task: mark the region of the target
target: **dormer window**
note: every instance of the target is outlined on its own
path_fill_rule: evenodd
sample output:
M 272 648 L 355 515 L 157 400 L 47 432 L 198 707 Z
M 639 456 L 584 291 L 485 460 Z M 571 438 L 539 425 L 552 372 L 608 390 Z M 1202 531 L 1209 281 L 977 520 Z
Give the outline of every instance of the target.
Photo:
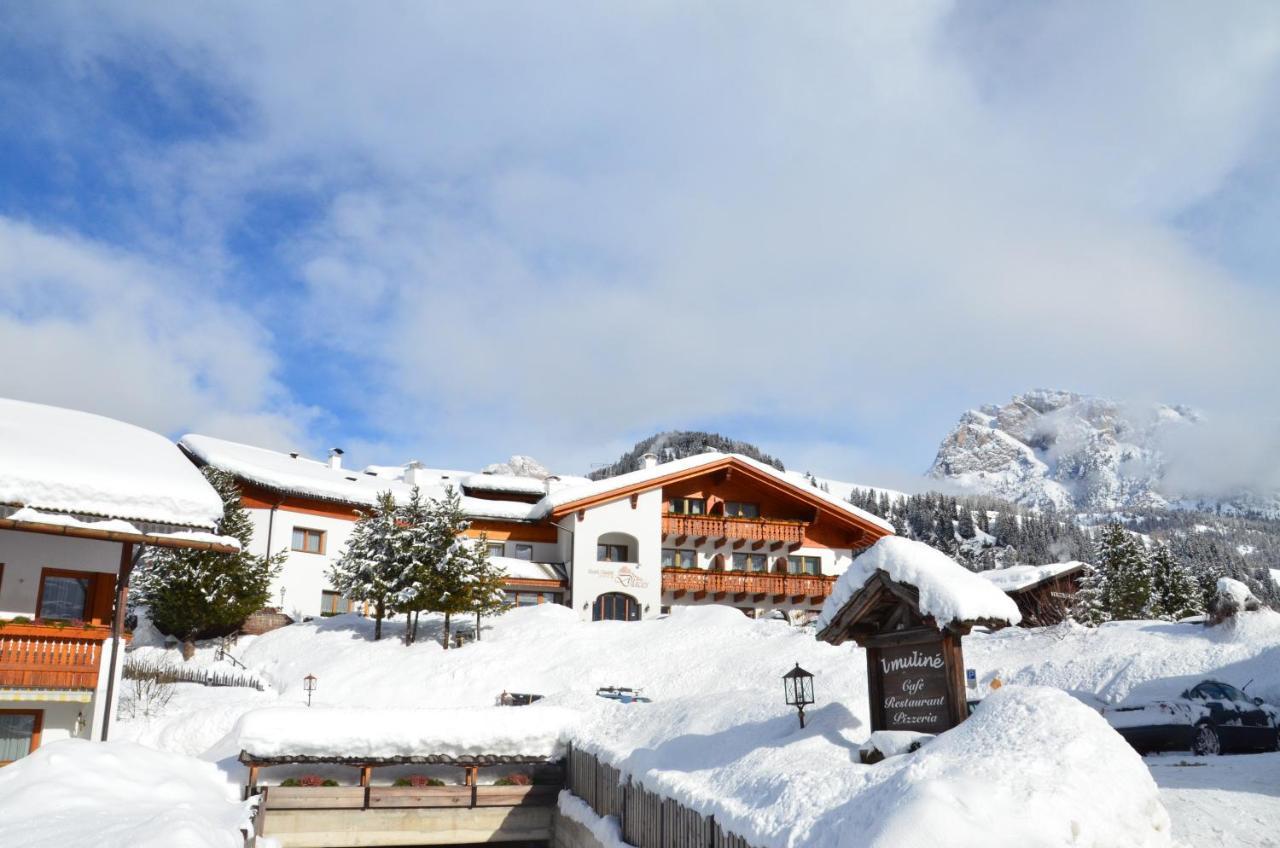
M 726 517 L 751 518 L 758 518 L 760 513 L 758 504 L 745 502 L 737 502 L 729 501 L 725 503 L 725 509 L 724 513 Z
M 669 512 L 673 514 L 688 515 L 706 515 L 706 502 L 705 498 L 672 498 L 670 502 Z

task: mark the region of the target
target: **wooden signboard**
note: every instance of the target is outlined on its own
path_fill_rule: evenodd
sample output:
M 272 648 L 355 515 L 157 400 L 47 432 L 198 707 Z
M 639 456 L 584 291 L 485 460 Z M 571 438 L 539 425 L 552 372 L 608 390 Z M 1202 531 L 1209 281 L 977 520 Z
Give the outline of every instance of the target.
M 959 637 L 935 630 L 908 634 L 916 640 L 902 642 L 900 637 L 896 644 L 875 644 L 874 636 L 866 645 L 872 730 L 904 730 L 935 734 L 943 732 L 959 723 L 967 713 L 963 677 L 963 661 L 960 654 Z
M 968 714 L 961 639 L 975 624 L 997 627 L 1005 622 L 983 620 L 952 622 L 940 628 L 933 619 L 920 613 L 917 589 L 909 585 L 898 583 L 881 570 L 850 598 L 817 637 L 834 645 L 852 639 L 866 650 L 871 730 L 903 730 L 934 734 L 943 732 L 961 723 Z

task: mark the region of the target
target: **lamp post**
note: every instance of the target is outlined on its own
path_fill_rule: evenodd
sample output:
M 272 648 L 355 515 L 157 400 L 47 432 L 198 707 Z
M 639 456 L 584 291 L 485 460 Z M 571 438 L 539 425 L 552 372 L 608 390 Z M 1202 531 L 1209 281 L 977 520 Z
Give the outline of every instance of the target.
M 814 703 L 813 675 L 800 667 L 797 662 L 794 669 L 783 676 L 784 688 L 787 704 L 797 707 L 799 717 L 800 727 L 805 728 L 804 706 Z
M 310 707 L 311 705 L 312 694 L 316 687 L 317 679 L 313 674 L 308 674 L 304 679 L 304 689 L 307 694 L 307 706 Z

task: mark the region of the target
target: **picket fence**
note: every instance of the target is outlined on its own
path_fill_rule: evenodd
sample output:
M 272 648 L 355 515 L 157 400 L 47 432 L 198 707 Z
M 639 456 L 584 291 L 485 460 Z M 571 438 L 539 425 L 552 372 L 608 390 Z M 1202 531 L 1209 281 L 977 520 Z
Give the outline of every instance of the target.
M 612 816 L 620 821 L 623 839 L 636 848 L 753 848 L 745 839 L 723 830 L 713 816 L 706 816 L 685 807 L 678 802 L 646 790 L 643 785 L 623 776 L 618 769 L 598 759 L 595 755 L 571 748 L 567 757 L 566 788 L 584 801 L 601 817 Z

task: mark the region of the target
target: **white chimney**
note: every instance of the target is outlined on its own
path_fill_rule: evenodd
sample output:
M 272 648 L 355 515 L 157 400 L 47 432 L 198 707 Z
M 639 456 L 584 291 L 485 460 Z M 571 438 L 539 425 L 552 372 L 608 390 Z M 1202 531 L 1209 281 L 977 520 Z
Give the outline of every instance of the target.
M 641 464 L 643 469 L 650 469 L 656 467 L 659 463 L 659 459 L 657 455 L 653 453 L 644 453 L 641 458 Z
M 331 469 L 342 469 L 342 456 L 344 452 L 342 449 L 335 447 L 330 450 L 329 455 L 328 464 Z
M 558 488 L 561 478 L 555 475 L 549 475 L 543 479 L 544 486 L 544 490 L 547 495 L 552 494 L 553 489 Z
M 419 475 L 424 467 L 422 463 L 415 459 L 410 461 L 406 466 L 403 478 L 405 483 L 411 486 L 420 485 Z

